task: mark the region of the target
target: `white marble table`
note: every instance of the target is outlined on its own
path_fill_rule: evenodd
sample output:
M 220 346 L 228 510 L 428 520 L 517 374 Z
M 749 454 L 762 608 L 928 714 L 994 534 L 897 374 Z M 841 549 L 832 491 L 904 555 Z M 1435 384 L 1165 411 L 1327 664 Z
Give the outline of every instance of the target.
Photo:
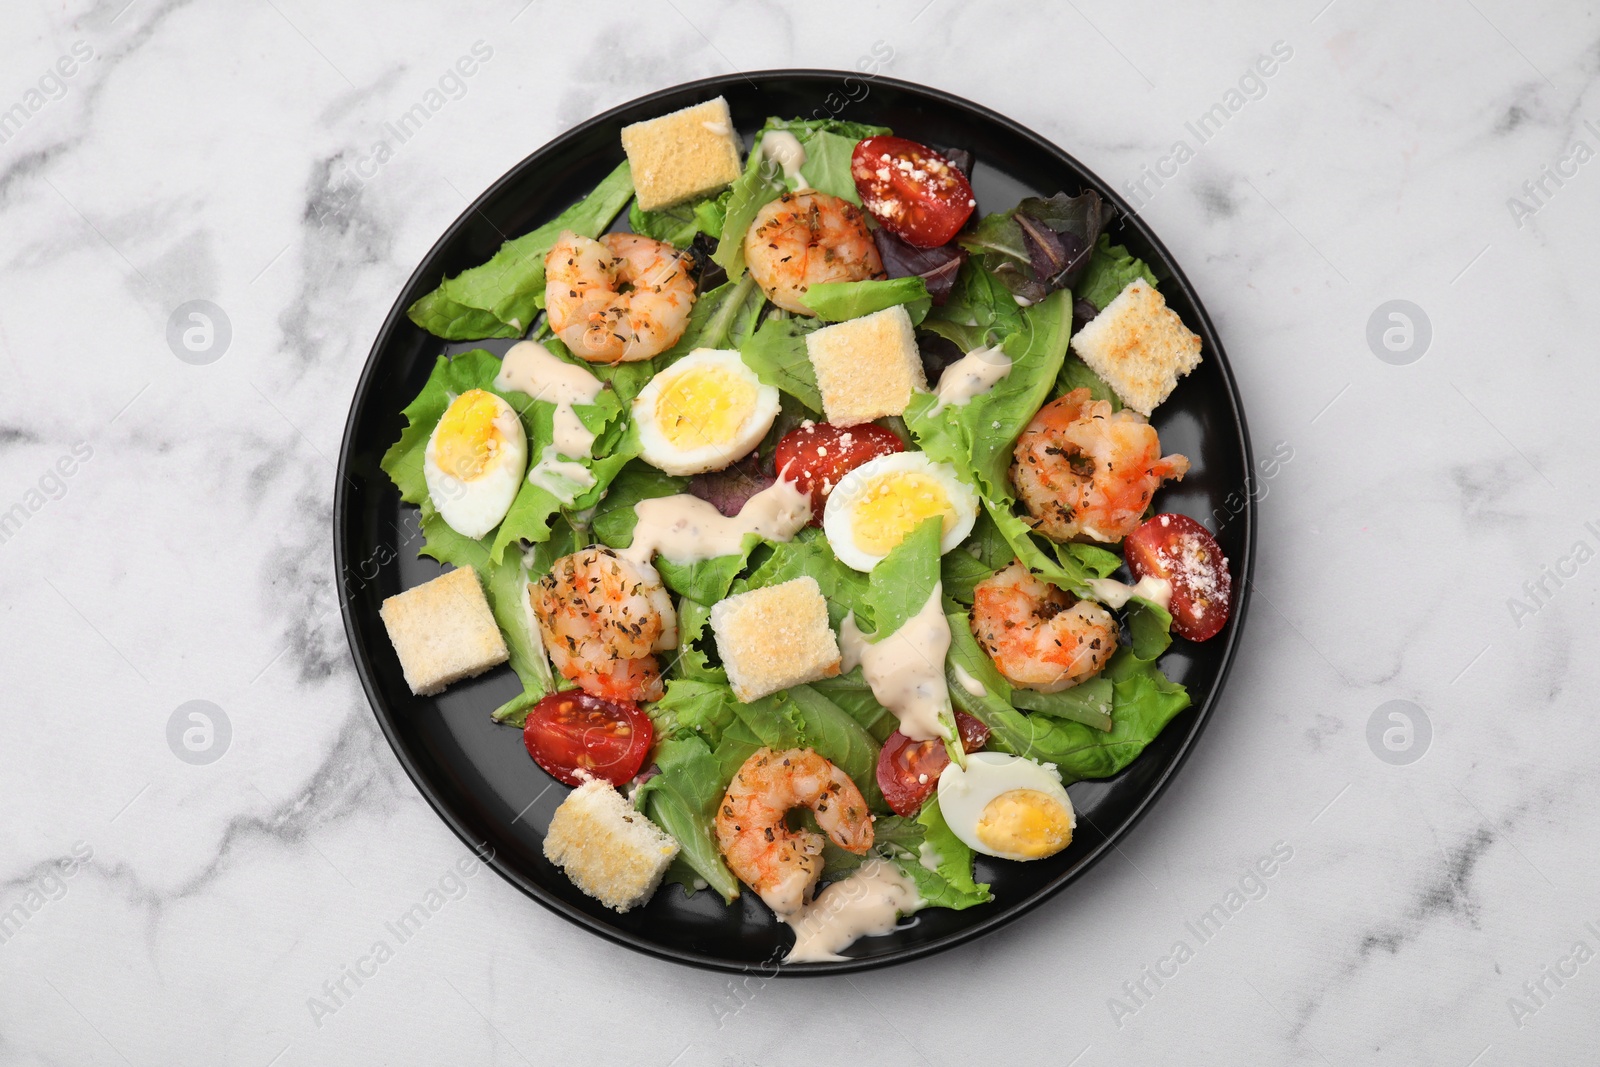
M 1582 667 L 1594 650 L 1600 521 L 1593 461 L 1600 319 L 1587 290 L 1600 264 L 1599 16 L 1561 3 L 1304 1 L 1174 15 L 1153 4 L 755 4 L 356 3 L 67 0 L 7 6 L 0 68 L 0 657 L 5 691 L 0 770 L 0 1060 L 7 1064 L 406 1064 L 534 1062 L 723 1063 L 1383 1064 L 1489 1065 L 1590 1063 L 1600 998 L 1597 732 Z M 336 609 L 330 535 L 333 462 L 352 389 L 376 329 L 415 262 L 464 204 L 531 149 L 588 115 L 660 86 L 736 68 L 855 65 L 861 57 L 1016 116 L 1133 194 L 1198 286 L 1230 349 L 1259 455 L 1289 456 L 1258 488 L 1262 523 L 1254 609 L 1225 700 L 1176 784 L 1110 860 L 1029 918 L 962 950 L 849 980 L 746 982 L 650 960 L 569 926 L 473 863 L 400 770 L 359 691 Z M 222 308 L 232 336 L 211 338 L 209 364 L 175 358 L 168 318 L 194 299 Z M 221 759 L 185 763 L 168 724 L 190 700 L 221 708 L 230 730 L 188 739 Z M 368 958 L 389 920 L 442 886 L 444 906 L 381 964 Z M 446 97 L 422 129 L 377 161 L 386 126 L 433 91 Z M 471 78 L 449 73 L 477 49 Z

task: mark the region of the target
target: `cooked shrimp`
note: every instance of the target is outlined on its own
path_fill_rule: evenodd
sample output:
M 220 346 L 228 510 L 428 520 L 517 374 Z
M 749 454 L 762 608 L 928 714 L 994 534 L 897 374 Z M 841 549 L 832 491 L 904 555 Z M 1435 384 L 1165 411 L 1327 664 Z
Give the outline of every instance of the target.
M 664 243 L 633 234 L 611 233 L 596 241 L 565 230 L 546 256 L 546 304 L 550 328 L 576 356 L 591 362 L 629 362 L 651 358 L 675 344 L 686 329 L 696 294 L 689 256 Z
M 591 546 L 556 561 L 551 570 L 530 587 L 530 602 L 545 646 L 557 671 L 589 693 L 609 699 L 638 701 L 659 699 L 663 692 L 659 666 L 652 653 L 677 647 L 677 621 L 672 601 L 653 566 L 623 560 L 605 547 Z
M 1062 691 L 1091 678 L 1103 669 L 1117 647 L 1117 623 L 1103 606 L 1078 598 L 1033 576 L 1019 561 L 975 585 L 971 624 L 972 633 L 994 661 L 996 667 L 1013 685 L 1046 693 Z
M 791 808 L 805 806 L 813 810 L 818 824 L 839 847 L 864 855 L 874 842 L 872 818 L 860 790 L 844 772 L 811 749 L 772 750 L 764 747 L 749 757 L 733 778 L 716 816 L 717 843 L 735 875 L 753 888 L 781 919 L 797 913 L 805 904 L 823 869 L 823 836 L 808 830 L 790 830 L 784 817 Z
M 1059 542 L 1083 536 L 1105 543 L 1119 542 L 1138 525 L 1153 495 L 1164 481 L 1182 479 L 1190 464 L 1183 455 L 1161 456 L 1158 435 L 1140 414 L 1126 409 L 1113 413 L 1108 402 L 1092 400 L 1088 389 L 1076 389 L 1044 406 L 1022 432 L 1015 446 L 1011 481 L 1039 532 Z
M 744 252 L 751 275 L 770 300 L 779 307 L 807 316 L 815 314 L 803 301 L 809 286 L 825 282 L 846 282 L 886 277 L 880 257 L 860 209 L 839 197 L 817 192 L 784 195 L 762 207 L 745 235 Z

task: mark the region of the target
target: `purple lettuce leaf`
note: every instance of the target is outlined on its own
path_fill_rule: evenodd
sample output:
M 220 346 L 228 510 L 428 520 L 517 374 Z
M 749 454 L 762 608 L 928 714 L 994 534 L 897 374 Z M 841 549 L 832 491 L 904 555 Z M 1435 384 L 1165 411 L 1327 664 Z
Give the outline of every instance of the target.
M 912 246 L 881 227 L 872 232 L 882 261 L 889 278 L 908 277 L 922 277 L 935 306 L 941 306 L 947 301 L 954 286 L 961 266 L 967 257 L 967 251 L 953 245 L 925 249 Z

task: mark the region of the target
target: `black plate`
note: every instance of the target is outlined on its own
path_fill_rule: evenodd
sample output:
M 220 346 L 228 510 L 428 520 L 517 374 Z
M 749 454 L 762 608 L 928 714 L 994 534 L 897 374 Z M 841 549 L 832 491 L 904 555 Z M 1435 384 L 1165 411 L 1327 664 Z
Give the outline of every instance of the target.
M 675 886 L 664 887 L 647 905 L 620 916 L 580 893 L 542 854 L 543 832 L 565 791 L 531 762 L 516 731 L 490 722 L 488 712 L 520 690 L 514 674 L 503 668 L 429 699 L 410 695 L 378 614 L 382 600 L 441 572 L 431 559 L 420 559 L 415 509 L 402 503 L 378 461 L 403 428 L 402 408 L 421 390 L 442 343 L 409 322 L 403 310 L 447 276 L 488 260 L 504 240 L 540 225 L 583 196 L 622 159 L 619 128 L 723 94 L 746 141 L 768 116 L 839 117 L 880 124 L 918 141 L 972 150 L 979 210 L 1004 210 L 1023 196 L 1092 187 L 1122 210 L 1111 234 L 1157 270 L 1167 302 L 1203 340 L 1205 360 L 1154 416 L 1165 450 L 1191 457 L 1189 476 L 1159 496 L 1158 507 L 1202 518 L 1215 529 L 1235 575 L 1232 619 L 1223 635 L 1199 646 L 1179 640 L 1161 662 L 1167 674 L 1188 686 L 1194 701 L 1125 772 L 1110 780 L 1074 784 L 1069 791 L 1081 821 L 1072 846 L 1049 860 L 1021 864 L 978 858 L 977 877 L 992 884 L 995 903 L 967 910 L 926 909 L 895 934 L 858 941 L 846 962 L 784 966 L 782 974 L 840 973 L 905 961 L 963 943 L 1022 915 L 1086 872 L 1145 812 L 1180 765 L 1214 707 L 1243 626 L 1252 559 L 1251 453 L 1238 395 L 1221 345 L 1193 289 L 1161 243 L 1106 184 L 1059 148 L 994 112 L 945 93 L 900 81 L 841 72 L 801 70 L 715 77 L 652 94 L 595 117 L 535 152 L 498 181 L 450 227 L 418 266 L 384 323 L 355 393 L 341 452 L 333 520 L 342 609 L 353 657 L 381 728 L 422 794 L 469 847 L 493 850 L 490 864 L 510 882 L 553 911 L 605 937 L 655 956 L 717 969 L 741 971 L 780 958 L 790 936 L 750 892 L 726 909 L 711 891 L 687 897 Z M 481 345 L 502 353 L 510 341 Z M 452 353 L 478 345 L 446 345 Z

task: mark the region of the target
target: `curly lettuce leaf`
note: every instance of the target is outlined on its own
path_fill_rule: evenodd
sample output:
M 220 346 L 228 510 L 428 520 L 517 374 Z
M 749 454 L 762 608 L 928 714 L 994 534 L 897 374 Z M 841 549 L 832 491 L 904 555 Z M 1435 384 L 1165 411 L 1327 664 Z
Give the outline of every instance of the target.
M 543 305 L 546 255 L 565 229 L 594 239 L 604 232 L 633 195 L 633 182 L 627 161 L 622 162 L 590 194 L 551 221 L 522 236 L 509 241 L 487 262 L 446 280 L 408 308 L 407 315 L 418 326 L 439 337 L 452 341 L 523 337 Z
M 834 323 L 860 317 L 898 305 L 904 307 L 914 325 L 923 321 L 931 307 L 931 298 L 926 285 L 921 277 L 912 276 L 881 280 L 866 280 L 850 282 L 828 282 L 812 285 L 806 292 L 806 303 L 824 323 Z

